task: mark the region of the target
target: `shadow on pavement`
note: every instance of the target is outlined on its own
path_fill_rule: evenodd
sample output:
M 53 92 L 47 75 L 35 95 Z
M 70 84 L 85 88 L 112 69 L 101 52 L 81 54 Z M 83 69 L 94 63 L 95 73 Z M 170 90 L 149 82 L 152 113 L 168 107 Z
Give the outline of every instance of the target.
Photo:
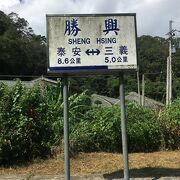
M 153 177 L 154 180 L 156 180 L 160 178 L 161 177 L 176 177 L 180 176 L 180 167 L 179 169 L 163 168 L 158 168 L 160 167 L 154 168 L 150 168 L 146 167 L 148 168 L 136 169 L 131 169 L 129 173 L 131 178 L 140 178 Z M 123 178 L 123 170 L 119 170 L 121 171 L 116 171 L 111 173 L 105 174 L 102 176 L 106 179 L 108 179 Z

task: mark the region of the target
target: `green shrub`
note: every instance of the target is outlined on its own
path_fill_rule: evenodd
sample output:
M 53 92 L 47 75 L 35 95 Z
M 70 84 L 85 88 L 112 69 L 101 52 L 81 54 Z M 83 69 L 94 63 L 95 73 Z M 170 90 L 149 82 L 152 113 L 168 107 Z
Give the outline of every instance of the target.
M 180 148 L 180 98 L 177 98 L 173 103 L 164 109 L 160 115 L 159 119 L 161 130 L 161 131 L 163 138 L 164 141 L 163 145 L 165 149 L 176 149 Z
M 121 132 L 121 126 L 119 106 L 109 107 L 111 108 L 98 106 L 93 108 L 88 112 L 86 114 L 85 118 L 80 123 L 76 123 L 73 130 L 70 135 L 71 139 L 71 145 L 72 151 L 83 151 L 87 152 L 92 151 L 102 151 L 115 152 L 122 151 Z M 152 111 L 148 109 L 144 108 L 133 103 L 128 103 L 126 107 L 127 121 L 127 130 L 129 146 L 129 152 L 143 152 L 154 151 L 159 149 L 162 139 L 158 122 L 157 123 L 157 118 L 156 114 Z
M 130 152 L 147 152 L 159 150 L 161 145 L 162 140 L 162 136 L 161 136 L 159 124 L 157 120 L 157 114 L 153 111 L 149 109 L 133 103 L 128 103 L 126 112 L 127 118 L 128 135 L 129 149 Z
M 106 151 L 110 152 L 117 151 L 121 148 L 121 133 L 119 117 L 119 109 L 116 107 L 112 108 L 97 106 L 98 107 L 94 107 L 85 114 L 84 118 L 80 123 L 76 123 L 76 124 L 72 130 L 71 135 L 70 133 L 71 150 L 77 152 L 82 151 L 86 152 L 99 151 Z
M 47 155 L 50 151 L 50 138 L 53 133 L 49 122 L 44 118 L 44 114 L 46 114 L 46 104 L 40 90 L 38 86 L 33 87 L 32 89 L 28 89 L 24 87 L 19 81 L 15 86 L 11 88 L 1 84 L 0 111 L 0 162 L 12 162 L 18 160 L 29 160 L 35 157 L 40 156 Z
M 152 110 L 138 105 L 133 103 L 128 102 L 126 105 L 127 132 L 129 148 L 129 152 L 147 152 L 156 151 L 162 149 L 176 149 L 180 148 L 180 98 L 178 98 L 172 105 L 164 109 L 160 114 Z M 71 143 L 72 151 L 83 151 L 87 152 L 92 151 L 106 151 L 110 152 L 117 151 L 121 151 L 121 128 L 119 106 L 109 107 L 111 108 L 105 107 L 97 106 L 88 111 L 82 119 L 80 123 L 76 123 L 73 130 L 70 135 L 71 139 Z
M 45 85 L 46 86 L 36 85 L 30 89 L 24 87 L 20 81 L 17 81 L 16 85 L 12 87 L 9 87 L 3 84 L 0 84 L 0 148 L 0 162 L 8 162 L 20 160 L 30 160 L 38 156 L 42 156 L 49 155 L 52 146 L 62 143 L 63 137 L 63 101 L 61 91 L 61 84 L 59 81 L 56 87 Z M 86 91 L 79 94 L 75 94 L 69 97 L 69 113 L 70 129 L 71 129 L 84 118 L 86 111 L 88 111 L 90 107 L 90 99 Z
M 63 145 L 63 100 L 61 92 L 61 84 L 59 81 L 56 87 L 46 85 L 42 87 L 37 85 L 30 89 L 25 88 L 19 80 L 14 87 L 9 87 L 3 84 L 0 84 L 0 163 L 7 162 L 11 162 L 21 160 L 30 160 L 38 156 L 44 156 L 50 154 L 52 146 Z M 95 151 L 122 152 L 120 111 L 120 107 L 116 105 L 112 107 L 103 107 L 99 105 L 92 107 L 91 104 L 90 98 L 87 91 L 85 91 L 80 94 L 74 94 L 69 97 L 69 112 L 70 134 L 70 144 L 72 152 L 91 152 Z M 168 107 L 163 110 L 162 112 L 158 117 L 156 112 L 133 103 L 127 102 L 126 107 L 127 131 L 129 148 L 129 152 L 146 152 L 159 150 L 163 146 L 167 149 L 176 149 L 180 147 L 180 97 Z

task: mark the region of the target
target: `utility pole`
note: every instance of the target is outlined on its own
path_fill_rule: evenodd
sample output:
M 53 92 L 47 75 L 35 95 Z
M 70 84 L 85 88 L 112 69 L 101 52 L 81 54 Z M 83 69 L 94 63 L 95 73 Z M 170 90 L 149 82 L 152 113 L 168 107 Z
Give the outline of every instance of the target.
M 172 55 L 172 44 L 171 40 L 173 35 L 172 32 L 173 34 L 172 29 L 172 25 L 173 21 L 171 19 L 169 22 L 169 34 L 168 32 L 169 36 L 169 57 L 167 59 L 167 76 L 166 91 L 166 105 L 167 105 L 171 104 L 172 98 L 172 57 L 171 59 Z
M 169 91 L 170 77 L 170 67 L 169 69 L 170 65 L 169 61 L 170 62 L 169 60 L 169 55 L 167 58 L 167 70 L 166 83 L 166 105 L 169 105 Z
M 169 31 L 171 32 L 169 42 L 169 69 L 170 73 L 169 82 L 170 80 L 169 87 L 169 102 L 171 105 L 172 97 L 172 57 L 171 59 L 172 55 L 172 41 L 171 43 L 172 35 L 172 25 L 173 21 L 171 19 L 169 22 Z
M 141 99 L 140 90 L 140 86 L 139 73 L 139 69 L 138 69 L 137 73 L 137 77 L 138 91 L 138 95 L 139 101 L 139 105 L 141 105 Z
M 144 106 L 145 104 L 145 87 L 144 74 L 142 74 L 142 97 L 141 101 L 142 99 L 141 105 Z

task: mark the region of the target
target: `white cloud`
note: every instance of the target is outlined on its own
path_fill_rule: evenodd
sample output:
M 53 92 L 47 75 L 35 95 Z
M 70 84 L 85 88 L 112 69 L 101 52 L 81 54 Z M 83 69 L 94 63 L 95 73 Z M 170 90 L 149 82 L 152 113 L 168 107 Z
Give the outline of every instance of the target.
M 21 5 L 18 0 L 0 0 L 0 9 L 8 13 L 12 11 L 17 13 L 21 17 L 25 18 L 29 22 L 31 27 L 34 29 L 35 33 L 46 35 L 46 14 L 72 14 L 76 13 L 80 14 L 82 13 L 86 14 L 91 13 L 128 13 L 132 12 L 137 14 L 137 19 L 138 35 L 143 35 L 143 34 L 164 36 L 164 35 L 168 30 L 168 23 L 171 19 L 175 20 L 180 21 L 180 12 L 178 8 L 176 8 L 180 6 L 180 1 L 178 0 L 127 0 L 110 0 L 112 1 L 104 0 L 93 0 L 95 1 L 89 0 L 26 0 Z
M 4 10 L 5 11 L 11 8 L 12 8 L 20 3 L 19 0 L 1 0 L 0 3 L 0 10 Z

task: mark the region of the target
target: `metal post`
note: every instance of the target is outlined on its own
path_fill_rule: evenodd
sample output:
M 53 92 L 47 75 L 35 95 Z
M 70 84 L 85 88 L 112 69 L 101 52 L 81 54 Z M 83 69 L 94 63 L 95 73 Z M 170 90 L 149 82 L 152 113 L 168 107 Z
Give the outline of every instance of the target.
M 169 82 L 170 78 L 169 77 L 170 73 L 169 64 L 169 57 L 167 57 L 167 70 L 166 83 L 166 105 L 170 104 L 169 103 Z
M 170 31 L 169 40 L 169 102 L 171 105 L 172 97 L 172 64 L 171 60 L 172 52 L 172 44 L 171 40 L 172 36 L 172 25 L 173 21 L 171 19 L 169 22 L 169 33 Z
M 68 79 L 67 77 L 63 77 L 63 93 L 64 109 L 64 158 L 65 164 L 64 162 L 65 174 L 65 180 L 70 180 L 70 167 L 69 150 L 69 129 L 68 112 Z
M 169 36 L 169 57 L 167 59 L 167 72 L 166 87 L 166 105 L 167 105 L 171 104 L 172 98 L 172 62 L 171 58 L 172 54 L 172 44 L 171 40 L 173 35 L 172 29 L 172 25 L 173 21 L 171 19 L 169 22 L 169 34 L 168 32 Z
M 128 159 L 128 155 L 127 138 L 127 125 L 125 117 L 125 101 L 124 84 L 124 77 L 123 73 L 121 73 L 119 78 L 120 80 L 119 90 L 120 94 L 120 103 L 121 117 L 121 121 L 122 137 L 122 145 L 123 153 L 124 169 L 124 180 L 129 180 L 129 170 Z
M 141 103 L 141 99 L 140 90 L 140 86 L 139 73 L 139 69 L 137 72 L 137 78 L 138 90 L 139 102 L 139 106 Z
M 144 106 L 145 102 L 145 87 L 144 74 L 142 74 L 142 106 Z

